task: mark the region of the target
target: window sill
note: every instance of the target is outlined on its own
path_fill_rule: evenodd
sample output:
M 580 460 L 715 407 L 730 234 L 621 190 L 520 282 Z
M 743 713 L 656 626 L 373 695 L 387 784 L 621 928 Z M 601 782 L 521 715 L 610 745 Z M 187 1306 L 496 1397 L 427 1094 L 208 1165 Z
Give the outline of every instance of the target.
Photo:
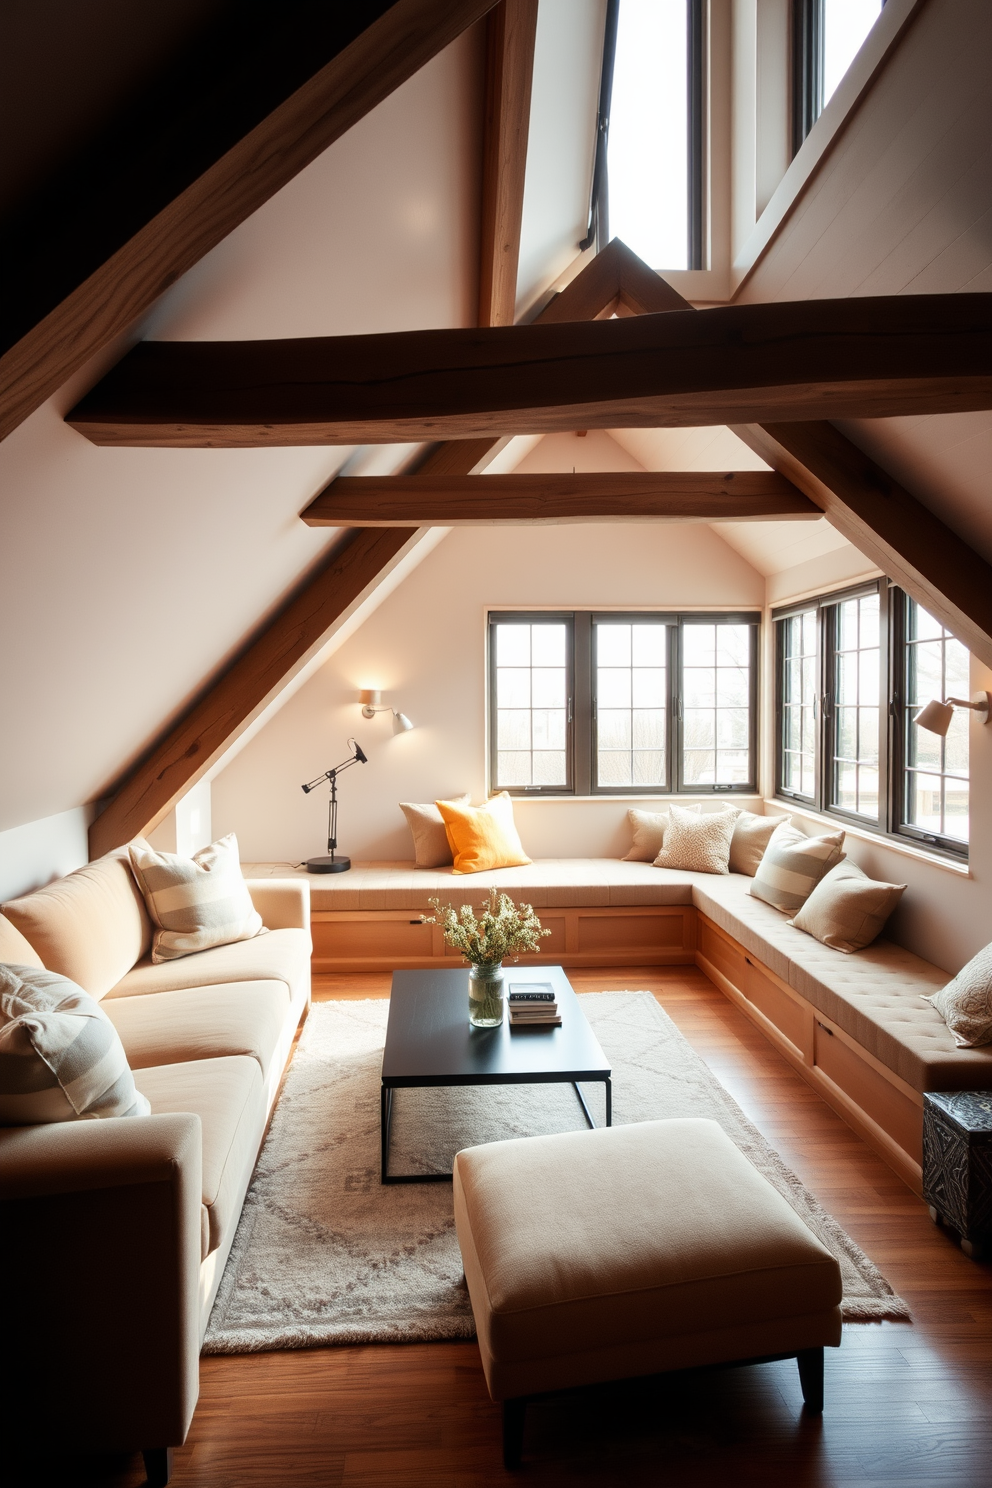
M 713 793 L 697 794 L 649 793 L 578 795 L 566 794 L 510 793 L 514 804 L 525 802 L 560 804 L 564 802 L 587 804 L 591 803 L 616 805 L 646 803 L 674 804 L 730 801 L 734 802 L 747 801 L 761 805 L 761 796 L 753 791 L 736 793 L 720 791 Z
M 923 848 L 903 839 L 857 827 L 838 818 L 820 813 L 811 808 L 790 802 L 785 798 L 765 798 L 764 806 L 777 812 L 799 816 L 818 825 L 835 830 L 843 829 L 847 835 L 867 844 L 887 849 L 896 854 L 943 869 L 961 877 L 970 878 L 972 874 L 969 864 Z

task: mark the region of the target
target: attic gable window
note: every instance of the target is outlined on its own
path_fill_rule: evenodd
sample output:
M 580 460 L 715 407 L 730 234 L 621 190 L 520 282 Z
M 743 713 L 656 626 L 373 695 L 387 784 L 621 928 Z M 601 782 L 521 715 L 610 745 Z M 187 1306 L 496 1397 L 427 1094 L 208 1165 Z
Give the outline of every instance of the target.
M 599 137 L 606 143 L 606 169 L 599 183 L 598 217 L 600 246 L 616 235 L 656 270 L 672 270 L 703 267 L 703 0 L 610 0 Z
M 797 151 L 849 68 L 882 10 L 885 0 L 793 0 L 793 80 L 794 102 L 793 148 Z

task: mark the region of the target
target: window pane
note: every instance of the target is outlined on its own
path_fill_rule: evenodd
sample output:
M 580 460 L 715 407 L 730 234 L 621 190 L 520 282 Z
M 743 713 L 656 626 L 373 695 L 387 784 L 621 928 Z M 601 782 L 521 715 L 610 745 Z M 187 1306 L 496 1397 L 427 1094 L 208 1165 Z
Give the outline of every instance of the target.
M 830 728 L 831 737 L 830 804 L 876 823 L 879 819 L 878 761 L 879 757 L 880 598 L 878 592 L 838 602 L 828 625 L 835 638 L 832 661 L 833 681 L 833 704 Z
M 618 236 L 654 269 L 688 268 L 688 191 L 687 0 L 620 0 L 610 118 L 608 158 L 610 236 Z
M 668 684 L 668 627 L 656 621 L 625 623 L 596 621 L 593 628 L 594 646 L 593 676 L 596 710 L 595 784 L 603 788 L 642 785 L 667 786 L 665 753 L 667 724 Z
M 683 774 L 685 784 L 733 784 L 749 782 L 752 771 L 749 759 L 750 721 L 750 663 L 752 626 L 729 621 L 725 623 L 685 623 L 682 628 Z M 792 685 L 801 686 L 801 671 L 792 675 Z
M 567 736 L 568 676 L 568 625 L 562 621 L 528 622 L 497 622 L 494 627 L 496 734 L 495 786 L 499 787 L 568 786 Z
M 945 738 L 918 727 L 913 720 L 920 707 L 931 699 L 970 695 L 969 656 L 965 647 L 919 605 L 907 597 L 904 681 L 906 703 L 903 719 L 905 750 L 903 804 L 905 823 L 926 834 L 962 842 L 969 841 L 969 713 L 956 709 Z
M 823 103 L 827 103 L 856 56 L 882 8 L 883 0 L 824 0 L 823 73 Z
M 811 797 L 815 795 L 815 764 L 816 742 L 814 705 L 818 684 L 818 661 L 816 611 L 811 610 L 778 622 L 782 674 L 781 678 L 782 710 L 780 747 L 780 777 L 783 790 Z

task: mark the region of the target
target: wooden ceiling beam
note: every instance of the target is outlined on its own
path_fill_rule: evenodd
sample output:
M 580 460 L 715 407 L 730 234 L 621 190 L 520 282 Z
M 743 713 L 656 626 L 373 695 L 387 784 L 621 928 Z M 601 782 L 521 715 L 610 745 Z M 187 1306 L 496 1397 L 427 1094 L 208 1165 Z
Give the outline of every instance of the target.
M 618 472 L 558 474 L 453 475 L 336 478 L 301 515 L 309 526 L 352 526 L 499 525 L 637 522 L 699 522 L 822 518 L 823 511 L 775 471 L 725 472 Z
M 5 234 L 5 306 L 0 323 L 0 438 L 5 437 L 94 355 L 130 327 L 170 285 L 343 134 L 491 8 L 494 0 L 356 0 L 349 6 L 294 0 L 275 6 L 243 0 L 220 19 L 203 55 L 190 56 L 87 154 L 30 203 Z
M 486 98 L 483 143 L 483 169 L 480 250 L 479 326 L 512 325 L 514 320 L 538 6 L 538 0 L 503 0 L 490 11 L 486 23 Z
M 241 734 L 284 684 L 308 662 L 335 623 L 343 619 L 397 561 L 412 537 L 406 529 L 356 531 L 321 563 L 318 569 L 191 708 L 161 736 L 143 760 L 126 777 L 88 829 L 91 860 L 153 827 L 210 767 L 229 744 Z
M 595 321 L 244 342 L 145 342 L 135 347 L 66 417 L 69 423 L 97 445 L 215 447 L 404 442 L 429 438 L 466 438 L 589 428 L 680 426 L 806 420 L 818 416 L 879 417 L 992 408 L 992 294 L 951 294 L 755 304 Z

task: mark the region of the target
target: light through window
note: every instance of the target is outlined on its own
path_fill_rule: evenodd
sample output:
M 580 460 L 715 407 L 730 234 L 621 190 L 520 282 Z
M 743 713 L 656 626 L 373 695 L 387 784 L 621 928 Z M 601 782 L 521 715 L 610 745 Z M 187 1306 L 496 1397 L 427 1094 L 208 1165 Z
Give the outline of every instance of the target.
M 877 821 L 879 813 L 879 701 L 880 695 L 879 596 L 877 592 L 846 600 L 836 606 L 836 635 L 833 662 L 834 683 L 833 704 L 835 710 L 832 806 Z
M 497 782 L 500 787 L 564 787 L 568 785 L 567 751 L 568 687 L 567 624 L 560 622 L 500 623 L 495 628 L 495 667 Z
M 656 270 L 689 268 L 689 96 L 688 79 L 690 0 L 620 0 L 609 124 L 608 172 L 609 188 L 609 230 Z
M 682 627 L 682 662 L 683 776 L 686 789 L 701 784 L 718 785 L 743 784 L 749 780 L 750 677 L 752 628 L 748 624 L 726 623 L 699 624 L 687 622 Z
M 822 103 L 826 105 L 860 49 L 881 11 L 883 0 L 823 0 L 823 35 L 822 50 L 823 66 Z
M 597 785 L 664 787 L 667 781 L 666 743 L 667 725 L 667 674 L 668 628 L 665 624 L 600 622 L 595 625 L 596 769 Z
M 913 600 L 907 600 L 905 659 L 906 734 L 905 821 L 927 835 L 969 841 L 969 712 L 956 709 L 945 739 L 915 725 L 913 716 L 927 701 L 953 696 L 966 698 L 970 695 L 969 654 L 965 647 Z
M 816 730 L 816 702 L 819 666 L 816 610 L 809 610 L 782 621 L 782 788 L 812 800 L 815 796 Z

